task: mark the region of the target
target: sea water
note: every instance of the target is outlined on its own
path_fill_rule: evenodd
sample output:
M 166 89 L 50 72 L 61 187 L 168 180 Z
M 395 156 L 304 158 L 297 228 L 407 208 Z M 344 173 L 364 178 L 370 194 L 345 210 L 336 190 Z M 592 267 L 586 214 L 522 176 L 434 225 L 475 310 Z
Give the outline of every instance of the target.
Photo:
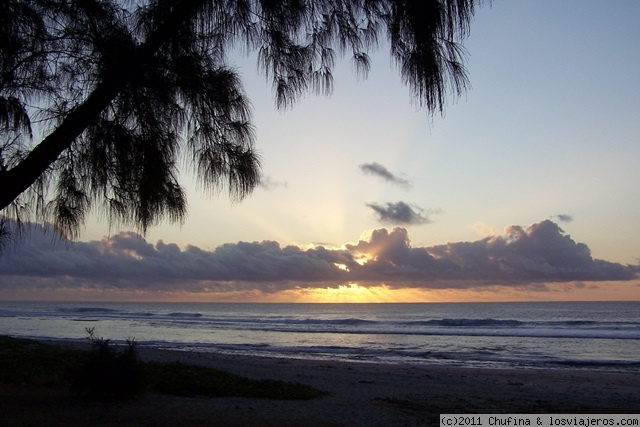
M 141 346 L 154 346 L 173 350 L 330 360 L 481 367 L 588 369 L 640 372 L 640 302 L 448 303 L 402 304 L 310 304 L 202 303 L 0 302 L 0 334 L 18 337 L 63 340 L 86 340 L 88 328 L 94 328 L 94 335 L 117 342 L 133 339 Z

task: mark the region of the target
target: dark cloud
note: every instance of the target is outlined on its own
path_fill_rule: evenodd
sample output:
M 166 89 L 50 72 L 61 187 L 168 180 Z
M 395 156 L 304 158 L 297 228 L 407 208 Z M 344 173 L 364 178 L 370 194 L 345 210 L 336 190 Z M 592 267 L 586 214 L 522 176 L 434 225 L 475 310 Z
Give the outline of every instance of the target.
M 14 285 L 41 284 L 48 287 L 55 283 L 59 286 L 95 286 L 105 289 L 132 289 L 144 291 L 184 291 L 191 292 L 239 290 L 255 288 L 258 281 L 262 291 L 277 291 L 296 287 L 298 283 L 327 281 L 333 283 L 343 282 L 345 272 L 334 265 L 354 262 L 347 252 L 326 250 L 322 247 L 306 250 L 291 246 L 282 247 L 275 241 L 227 243 L 210 252 L 190 245 L 182 249 L 176 244 L 159 241 L 154 245 L 135 232 L 122 232 L 114 236 L 97 241 L 83 242 L 65 242 L 42 233 L 40 229 L 36 229 L 15 248 L 4 252 L 0 257 L 0 289 Z
M 374 163 L 370 163 L 362 164 L 358 167 L 366 174 L 373 175 L 383 179 L 387 182 L 406 188 L 412 187 L 410 181 L 403 179 L 398 177 L 392 173 L 384 166 L 378 163 Z
M 592 258 L 589 248 L 584 243 L 577 243 L 555 223 L 546 219 L 527 228 L 516 226 L 508 227 L 502 236 L 491 236 L 475 242 L 452 243 L 429 248 L 429 253 L 441 259 L 447 259 L 455 263 L 458 270 L 470 277 L 474 277 L 479 280 L 521 283 L 546 282 L 623 280 L 633 280 L 638 272 L 637 268 Z
M 569 223 L 573 221 L 573 217 L 571 215 L 563 214 L 559 214 L 552 217 L 556 219 L 560 222 Z
M 396 203 L 387 203 L 386 206 L 374 203 L 367 204 L 377 215 L 380 222 L 385 224 L 398 225 L 417 225 L 430 223 L 431 221 L 428 216 L 423 215 L 424 210 L 400 201 Z M 434 213 L 432 210 L 428 213 Z
M 124 290 L 134 292 L 200 292 L 257 291 L 268 293 L 301 287 L 332 287 L 351 282 L 364 286 L 386 285 L 392 288 L 411 287 L 428 289 L 443 288 L 474 288 L 488 286 L 538 286 L 543 289 L 545 283 L 566 282 L 629 281 L 638 278 L 639 268 L 591 258 L 590 249 L 585 244 L 576 242 L 551 220 L 545 220 L 529 227 L 511 226 L 501 236 L 493 236 L 472 242 L 460 242 L 428 247 L 412 247 L 406 228 L 373 230 L 368 239 L 345 245 L 342 249 L 315 248 L 306 250 L 293 246 L 282 246 L 274 241 L 229 243 L 210 251 L 193 246 L 181 248 L 175 244 L 159 241 L 153 245 L 134 232 L 123 232 L 113 237 L 95 241 L 70 243 L 42 233 L 37 228 L 15 248 L 4 252 L 0 258 L 0 292 L 21 289 L 50 290 L 61 289 Z

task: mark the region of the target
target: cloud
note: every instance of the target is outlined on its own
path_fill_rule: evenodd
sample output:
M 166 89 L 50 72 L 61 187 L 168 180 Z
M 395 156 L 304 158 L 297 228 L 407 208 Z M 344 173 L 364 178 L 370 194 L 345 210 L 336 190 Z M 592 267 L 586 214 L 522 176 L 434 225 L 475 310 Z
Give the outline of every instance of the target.
M 343 281 L 342 270 L 336 268 L 336 264 L 353 263 L 348 253 L 327 250 L 322 247 L 306 250 L 293 246 L 282 247 L 275 241 L 227 243 L 209 252 L 192 245 L 182 248 L 175 244 L 159 241 L 154 245 L 135 232 L 122 232 L 110 238 L 87 242 L 61 242 L 37 230 L 13 250 L 4 252 L 0 258 L 0 289 L 36 283 L 48 287 L 55 283 L 61 287 L 89 286 L 104 289 L 123 289 L 145 291 L 221 292 L 254 288 L 258 282 L 262 291 L 271 292 L 297 287 L 296 283 L 330 281 Z
M 270 177 L 266 176 L 262 176 L 260 179 L 258 186 L 268 191 L 272 191 L 276 189 L 281 187 L 286 188 L 288 187 L 288 183 L 283 181 L 284 182 L 276 181 L 272 180 Z
M 406 188 L 411 188 L 411 182 L 407 180 L 398 177 L 392 173 L 384 166 L 378 163 L 373 163 L 367 163 L 359 165 L 359 168 L 366 174 L 373 175 L 383 179 L 384 181 Z
M 500 234 L 497 228 L 489 225 L 481 221 L 477 221 L 469 227 L 480 236 L 485 237 Z
M 338 249 L 319 247 L 304 249 L 294 246 L 283 246 L 274 241 L 228 243 L 211 250 L 190 246 L 182 248 L 175 244 L 159 241 L 153 245 L 135 232 L 123 232 L 110 238 L 87 242 L 65 242 L 35 227 L 20 245 L 0 255 L 0 291 L 23 289 L 46 291 L 57 290 L 77 290 L 145 292 L 210 292 L 215 293 L 256 291 L 270 293 L 291 289 L 336 287 L 348 283 L 357 283 L 361 286 L 378 286 L 383 284 L 390 288 L 451 289 L 483 288 L 492 286 L 515 287 L 537 286 L 544 290 L 544 283 L 571 282 L 626 281 L 637 279 L 640 268 L 591 258 L 590 249 L 585 244 L 576 242 L 551 220 L 545 220 L 527 227 L 510 226 L 500 235 L 491 236 L 472 242 L 458 242 L 428 247 L 412 247 L 406 228 L 376 229 L 367 237 Z
M 551 217 L 556 219 L 560 222 L 569 223 L 573 221 L 573 217 L 571 215 L 563 214 L 558 214 Z
M 378 220 L 382 223 L 396 225 L 418 225 L 430 223 L 431 219 L 427 216 L 423 215 L 424 209 L 399 201 L 396 203 L 387 203 L 386 206 L 374 203 L 370 203 L 366 205 L 372 209 L 378 216 Z M 436 213 L 433 211 L 429 211 L 428 214 Z

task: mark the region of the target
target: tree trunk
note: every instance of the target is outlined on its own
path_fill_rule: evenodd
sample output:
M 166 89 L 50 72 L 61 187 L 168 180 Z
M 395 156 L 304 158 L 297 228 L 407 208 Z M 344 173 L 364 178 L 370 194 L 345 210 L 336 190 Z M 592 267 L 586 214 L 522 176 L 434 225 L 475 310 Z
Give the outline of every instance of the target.
M 173 13 L 148 36 L 147 40 L 136 49 L 131 56 L 132 61 L 124 61 L 125 65 L 113 71 L 112 75 L 106 76 L 97 85 L 87 99 L 67 115 L 59 126 L 45 138 L 17 165 L 11 169 L 0 171 L 0 210 L 4 209 L 33 184 L 85 130 L 114 99 L 125 86 L 127 77 L 139 72 L 156 53 L 163 44 L 167 42 L 181 24 L 188 20 L 207 0 L 184 0 L 175 6 Z

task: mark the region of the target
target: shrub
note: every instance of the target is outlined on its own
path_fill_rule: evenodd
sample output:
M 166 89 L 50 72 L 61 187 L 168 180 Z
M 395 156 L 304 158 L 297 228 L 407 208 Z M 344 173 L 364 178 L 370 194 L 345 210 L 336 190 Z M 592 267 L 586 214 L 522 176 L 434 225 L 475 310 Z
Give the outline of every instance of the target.
M 85 360 L 72 375 L 72 390 L 78 394 L 90 398 L 104 400 L 125 400 L 133 398 L 141 392 L 143 387 L 143 368 L 137 354 L 135 339 L 128 339 L 122 351 L 117 351 L 109 340 L 95 337 L 94 328 L 87 328 L 88 337 L 91 342 L 92 349 L 87 355 Z

